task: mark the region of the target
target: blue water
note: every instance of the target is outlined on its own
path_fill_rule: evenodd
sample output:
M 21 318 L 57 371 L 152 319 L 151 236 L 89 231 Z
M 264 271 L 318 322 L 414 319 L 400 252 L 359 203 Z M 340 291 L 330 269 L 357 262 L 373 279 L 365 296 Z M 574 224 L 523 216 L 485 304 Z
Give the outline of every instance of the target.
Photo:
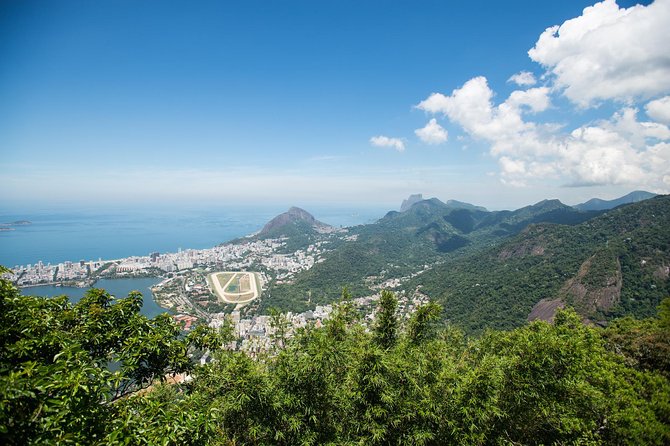
M 149 210 L 97 211 L 93 210 L 53 211 L 0 211 L 0 223 L 22 220 L 32 221 L 32 225 L 14 226 L 14 231 L 0 231 L 0 264 L 11 268 L 20 265 L 34 264 L 39 261 L 54 263 L 83 260 L 116 259 L 136 255 L 147 255 L 152 252 L 175 252 L 180 248 L 204 249 L 258 231 L 269 220 L 288 208 L 267 206 L 263 207 L 225 207 L 202 210 Z M 324 207 L 306 209 L 318 219 L 334 226 L 350 226 L 372 222 L 384 215 L 385 209 Z
M 132 278 L 128 279 L 101 279 L 93 286 L 96 288 L 103 288 L 112 295 L 119 298 L 127 296 L 132 291 L 140 291 L 143 295 L 143 306 L 141 310 L 142 314 L 150 318 L 167 311 L 156 304 L 150 291 L 150 287 L 160 282 L 163 279 L 155 278 Z M 48 286 L 38 286 L 36 287 L 23 288 L 21 291 L 23 295 L 30 295 L 51 297 L 63 295 L 67 295 L 72 302 L 78 302 L 89 288 L 64 287 Z

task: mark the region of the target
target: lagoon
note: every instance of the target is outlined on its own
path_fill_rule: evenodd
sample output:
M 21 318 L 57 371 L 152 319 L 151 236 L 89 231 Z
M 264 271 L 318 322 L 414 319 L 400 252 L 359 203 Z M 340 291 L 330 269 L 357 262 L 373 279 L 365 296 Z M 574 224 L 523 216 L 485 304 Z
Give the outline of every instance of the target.
M 152 318 L 161 313 L 167 312 L 167 310 L 158 306 L 154 300 L 150 288 L 161 281 L 163 279 L 154 277 L 152 278 L 135 278 L 113 279 L 103 279 L 99 280 L 94 284 L 93 288 L 101 288 L 106 290 L 112 295 L 119 298 L 127 296 L 130 292 L 135 290 L 140 291 L 143 295 L 143 304 L 141 313 L 147 317 Z M 31 295 L 52 297 L 63 295 L 67 295 L 72 303 L 78 302 L 84 295 L 87 290 L 91 288 L 64 287 L 49 285 L 41 286 L 23 288 L 21 291 L 23 295 Z

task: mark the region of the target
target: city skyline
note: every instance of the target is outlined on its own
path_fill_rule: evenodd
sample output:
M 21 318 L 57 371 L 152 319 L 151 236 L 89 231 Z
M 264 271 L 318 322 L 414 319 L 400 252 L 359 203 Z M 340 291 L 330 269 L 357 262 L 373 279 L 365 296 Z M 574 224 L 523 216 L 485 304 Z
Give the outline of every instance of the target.
M 612 199 L 639 188 L 660 194 L 670 192 L 670 71 L 665 44 L 670 36 L 670 2 L 663 0 L 636 5 L 631 1 L 607 2 L 471 2 L 455 5 L 438 2 L 246 2 L 237 5 L 230 2 L 60 2 L 8 1 L 0 8 L 0 132 L 2 205 L 126 205 L 202 203 L 371 204 L 394 206 L 412 193 L 471 202 L 491 209 L 516 208 L 551 197 L 572 205 L 596 197 Z

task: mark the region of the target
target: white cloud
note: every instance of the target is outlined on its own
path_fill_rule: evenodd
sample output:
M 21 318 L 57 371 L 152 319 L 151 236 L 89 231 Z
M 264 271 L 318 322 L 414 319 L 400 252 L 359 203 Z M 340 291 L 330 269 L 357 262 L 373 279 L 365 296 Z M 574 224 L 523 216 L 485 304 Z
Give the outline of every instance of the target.
M 533 73 L 528 71 L 522 71 L 516 74 L 515 74 L 508 79 L 508 82 L 513 82 L 520 86 L 531 86 L 536 84 L 537 82 Z
M 528 53 L 532 60 L 541 64 L 546 70 L 542 77 L 544 86 L 527 88 L 537 83 L 534 75 L 527 71 L 518 72 L 507 80 L 525 88 L 512 91 L 508 97 L 496 101 L 495 94 L 484 76 L 474 77 L 448 94 L 434 92 L 415 106 L 427 113 L 442 116 L 463 129 L 471 139 L 489 144 L 489 153 L 499 164 L 499 178 L 505 185 L 538 187 L 548 183 L 578 186 L 639 187 L 662 193 L 670 192 L 670 56 L 666 48 L 670 37 L 670 0 L 657 0 L 652 5 L 621 8 L 612 0 L 606 0 L 584 10 L 582 15 L 546 30 Z M 618 102 L 618 111 L 595 120 L 589 113 L 590 123 L 574 123 L 585 114 L 573 113 L 571 124 L 545 121 L 548 115 L 537 115 L 563 103 L 568 105 L 558 116 L 570 116 L 571 108 L 586 108 L 608 100 Z M 638 118 L 640 102 L 658 98 L 645 105 L 646 119 Z M 421 134 L 438 122 L 434 117 L 426 127 L 414 132 L 424 140 Z M 571 102 L 551 100 L 561 93 Z
M 670 130 L 666 125 L 654 122 L 641 122 L 637 120 L 637 109 L 627 107 L 614 114 L 610 123 L 601 124 L 608 128 L 611 128 L 619 134 L 623 136 L 637 149 L 642 149 L 651 140 L 665 140 L 670 139 Z
M 483 77 L 475 77 L 447 96 L 439 93 L 433 93 L 416 107 L 431 113 L 440 113 L 463 128 L 473 138 L 490 143 L 490 154 L 499 161 L 501 180 L 506 184 L 517 186 L 526 185 L 533 181 L 555 180 L 574 185 L 623 185 L 646 186 L 654 190 L 668 190 L 668 185 L 663 178 L 670 170 L 670 129 L 661 123 L 638 121 L 636 108 L 625 107 L 608 119 L 579 127 L 566 134 L 559 125 L 525 120 L 524 113 L 544 111 L 549 105 L 549 90 L 544 87 L 512 92 L 506 100 L 496 106 L 493 102 L 494 94 Z
M 559 154 L 558 160 L 564 170 L 570 173 L 574 184 L 594 185 L 603 184 L 637 184 L 644 180 L 645 174 L 640 165 L 640 155 L 624 137 L 612 130 L 597 126 L 591 127 L 582 127 L 575 130 L 565 139 L 564 152 Z
M 545 87 L 522 91 L 513 91 L 508 100 L 496 106 L 492 103 L 493 91 L 489 88 L 486 78 L 480 76 L 469 80 L 460 88 L 454 90 L 449 97 L 439 93 L 433 93 L 416 107 L 430 113 L 441 113 L 460 126 L 474 138 L 492 142 L 491 152 L 497 156 L 510 152 L 526 152 L 535 153 L 543 151 L 546 145 L 540 141 L 540 134 L 544 131 L 542 126 L 523 121 L 522 113 L 527 107 L 532 111 L 540 111 L 548 106 L 548 91 Z
M 405 150 L 405 146 L 403 141 L 399 138 L 395 138 L 379 135 L 381 136 L 375 136 L 370 138 L 370 143 L 375 146 L 380 147 L 388 147 L 393 148 L 398 151 L 401 152 Z
M 667 47 L 670 40 L 670 0 L 658 0 L 647 6 L 637 5 L 627 9 L 619 7 L 614 0 L 606 0 L 583 10 L 583 14 L 560 25 L 551 27 L 542 33 L 534 47 L 528 53 L 531 59 L 543 65 L 555 78 L 555 86 L 563 90 L 566 97 L 581 107 L 587 107 L 598 101 L 611 99 L 629 102 L 637 98 L 646 98 L 665 93 L 670 89 L 670 65 Z
M 513 160 L 508 157 L 504 156 L 499 159 L 499 163 L 504 173 L 508 175 L 513 175 L 526 174 L 527 171 L 525 162 L 521 160 Z
M 664 97 L 650 102 L 646 105 L 645 110 L 649 117 L 655 120 L 666 124 L 670 124 L 670 96 L 666 96 Z
M 541 87 L 539 88 L 534 88 L 523 91 L 519 90 L 512 92 L 506 102 L 508 105 L 519 108 L 526 106 L 531 112 L 541 112 L 547 109 L 550 105 L 549 88 L 545 87 Z
M 441 126 L 437 122 L 435 118 L 433 118 L 427 123 L 425 127 L 415 130 L 415 134 L 419 137 L 422 142 L 429 144 L 439 144 L 447 141 L 448 137 L 448 132 Z
M 417 105 L 417 108 L 433 114 L 437 113 L 441 113 L 462 124 L 470 124 L 474 126 L 481 122 L 490 120 L 491 108 L 490 104 L 494 93 L 489 89 L 486 77 L 480 76 L 471 79 L 464 84 L 461 88 L 453 90 L 451 96 L 446 96 L 440 93 L 433 93 L 426 99 Z
M 503 171 L 502 176 L 510 178 L 535 179 L 558 178 L 565 183 L 575 185 L 627 185 L 637 187 L 644 187 L 663 192 L 668 189 L 662 178 L 670 169 L 670 145 L 662 140 L 670 139 L 670 129 L 659 124 L 637 121 L 635 109 L 626 108 L 616 113 L 610 120 L 604 120 L 592 125 L 578 127 L 569 134 L 553 134 L 544 140 L 546 147 L 542 155 L 535 153 L 519 153 L 512 157 L 515 161 L 521 160 L 532 165 L 526 172 Z

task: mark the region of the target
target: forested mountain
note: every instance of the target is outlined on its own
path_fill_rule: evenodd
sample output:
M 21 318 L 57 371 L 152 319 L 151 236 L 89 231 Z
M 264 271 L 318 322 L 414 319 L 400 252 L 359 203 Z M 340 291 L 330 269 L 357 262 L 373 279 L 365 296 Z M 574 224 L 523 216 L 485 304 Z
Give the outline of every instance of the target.
M 323 234 L 329 234 L 336 230 L 331 226 L 318 220 L 311 214 L 305 210 L 297 207 L 291 207 L 285 212 L 278 215 L 265 224 L 263 228 L 257 233 L 240 239 L 234 240 L 230 243 L 247 242 L 251 240 L 276 239 L 285 239 L 284 251 L 288 252 L 292 252 L 299 249 L 304 248 L 315 241 L 320 239 Z
M 411 194 L 407 199 L 403 200 L 403 201 L 400 208 L 400 212 L 404 212 L 408 210 L 412 205 L 418 202 L 423 200 L 423 198 L 422 194 Z
M 574 306 L 583 317 L 595 322 L 626 314 L 633 314 L 641 317 L 650 315 L 663 297 L 670 295 L 669 269 L 670 265 L 670 196 L 660 196 L 649 200 L 617 208 L 595 218 L 574 226 L 541 223 L 530 226 L 521 233 L 497 246 L 481 251 L 467 254 L 455 260 L 444 263 L 423 274 L 413 282 L 413 286 L 422 286 L 424 292 L 444 304 L 446 318 L 469 331 L 478 331 L 487 327 L 508 328 L 522 325 L 533 310 L 533 317 L 550 318 L 556 308 L 566 305 Z
M 272 238 L 289 237 L 297 235 L 301 235 L 314 232 L 325 231 L 332 229 L 329 225 L 319 221 L 312 215 L 308 212 L 298 207 L 291 207 L 288 211 L 277 216 L 267 223 L 258 234 L 258 238 Z
M 620 205 L 633 203 L 653 198 L 656 194 L 644 191 L 634 191 L 624 196 L 611 200 L 605 200 L 594 198 L 586 202 L 573 206 L 577 209 L 582 210 L 605 210 L 612 209 Z
M 270 349 L 256 357 L 222 348 L 235 338 L 230 325 L 218 331 L 201 325 L 185 337 L 167 314 L 150 320 L 140 314 L 142 299 L 138 292 L 117 300 L 102 290 L 92 290 L 76 305 L 63 298 L 24 296 L 8 281 L 0 278 L 0 444 L 191 445 L 263 444 L 292 445 L 594 444 L 663 445 L 670 443 L 670 298 L 670 228 L 670 196 L 661 196 L 601 213 L 583 213 L 551 200 L 514 211 L 498 212 L 452 208 L 436 199 L 419 201 L 404 213 L 391 212 L 375 224 L 353 228 L 335 245 L 324 262 L 305 272 L 286 291 L 300 297 L 287 305 L 305 305 L 304 291 L 325 302 L 339 286 L 359 282 L 365 289 L 369 275 L 384 276 L 423 270 L 404 284 L 407 291 L 418 289 L 433 298 L 406 319 L 398 318 L 396 296 L 382 290 L 373 320 L 362 320 L 345 293 L 322 324 L 309 323 L 287 339 L 282 314 L 271 316 Z M 202 366 L 193 361 L 207 349 L 214 361 Z M 553 322 L 527 321 L 530 314 L 553 318 Z M 175 383 L 175 373 L 188 373 L 189 380 Z M 588 322 L 608 321 L 606 328 Z
M 476 206 L 469 203 L 462 202 L 457 200 L 448 200 L 445 204 L 449 207 L 456 209 L 466 209 L 475 210 L 486 211 L 486 208 L 480 206 Z M 422 194 L 413 194 L 403 201 L 400 208 L 400 212 L 404 212 L 408 210 L 415 204 L 419 202 L 424 200 Z
M 354 227 L 349 229 L 350 240 L 338 245 L 326 256 L 325 261 L 298 275 L 293 283 L 272 286 L 262 303 L 265 308 L 272 307 L 294 310 L 306 308 L 307 296 L 311 296 L 311 302 L 324 303 L 337 299 L 343 287 L 347 287 L 355 296 L 369 294 L 371 281 L 379 281 L 385 279 L 410 275 L 432 264 L 461 256 L 468 252 L 498 243 L 505 238 L 518 233 L 532 223 L 546 222 L 573 225 L 586 221 L 599 213 L 579 211 L 556 200 L 548 200 L 513 211 L 490 212 L 471 205 L 464 207 L 459 201 L 451 204 L 432 198 L 416 202 L 404 212 L 390 211 L 376 223 Z

